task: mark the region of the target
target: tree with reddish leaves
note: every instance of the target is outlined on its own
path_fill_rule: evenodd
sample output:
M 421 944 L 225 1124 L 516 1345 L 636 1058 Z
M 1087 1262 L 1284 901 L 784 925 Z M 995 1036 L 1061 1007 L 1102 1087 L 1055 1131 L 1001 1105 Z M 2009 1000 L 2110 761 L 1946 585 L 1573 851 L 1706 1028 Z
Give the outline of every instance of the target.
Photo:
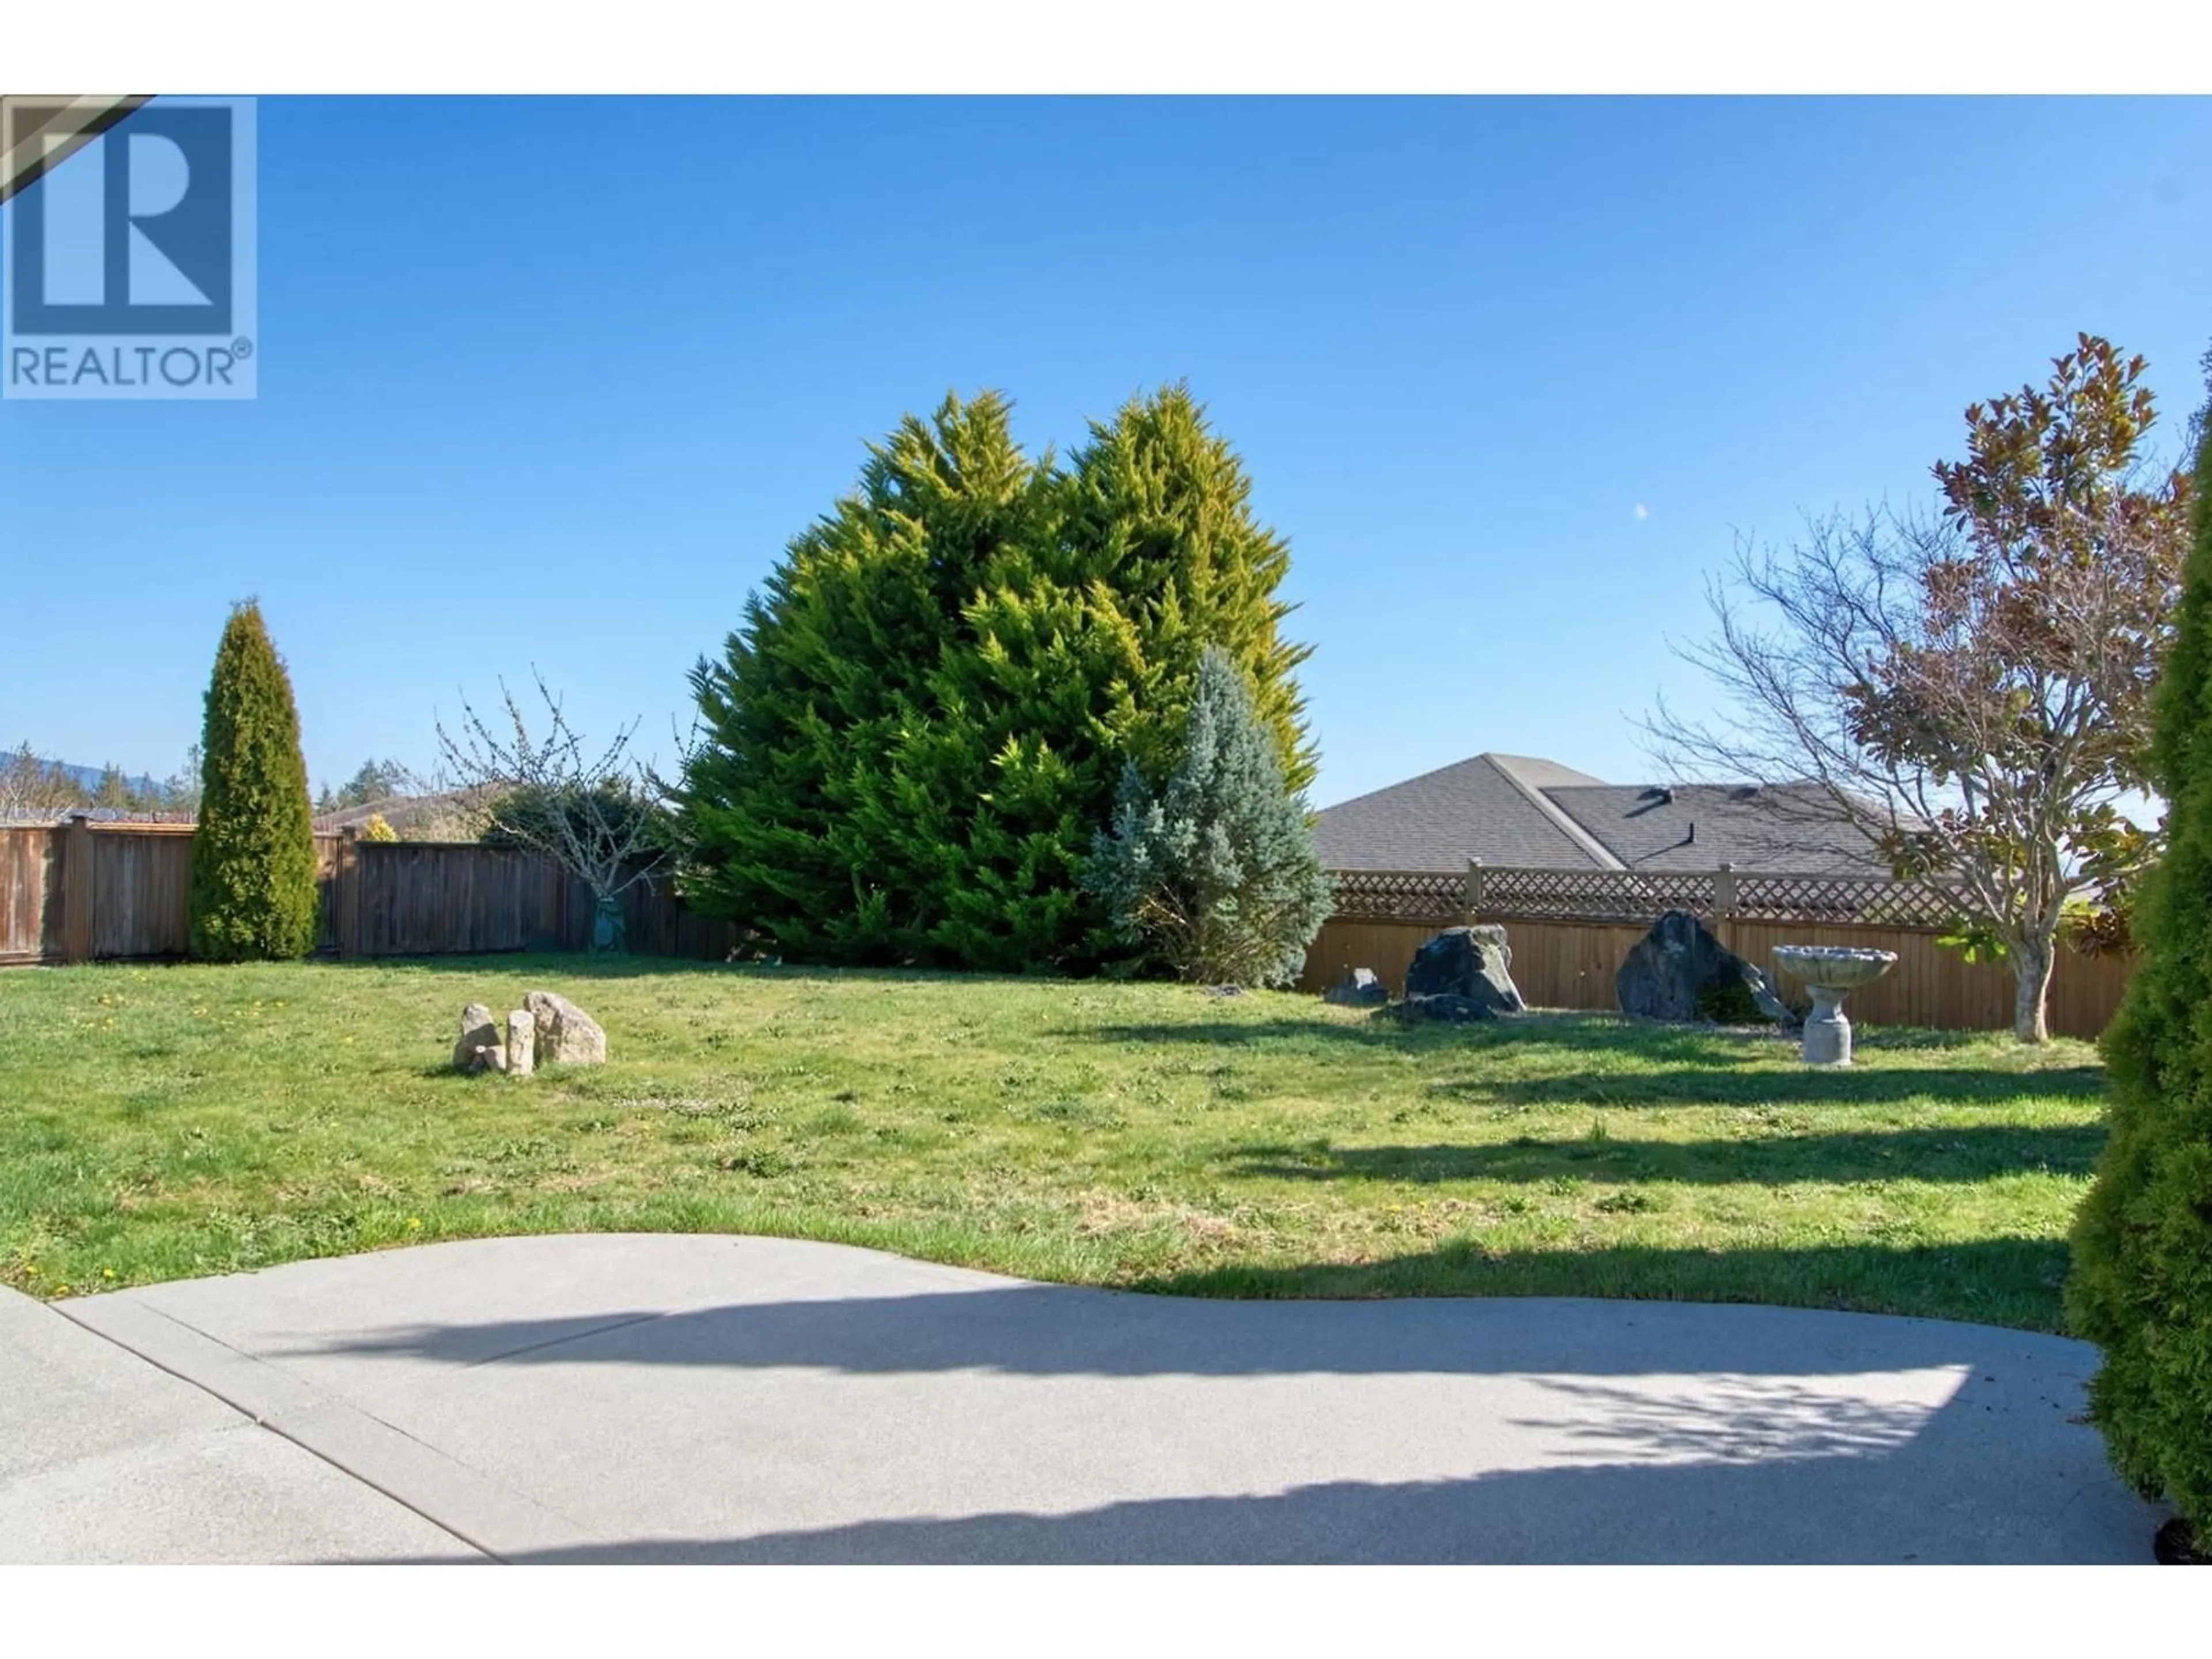
M 2158 835 L 2124 810 L 2150 787 L 2146 767 L 2152 690 L 2171 640 L 2189 522 L 2190 478 L 2150 453 L 2156 413 L 2142 359 L 2084 334 L 2039 388 L 2029 385 L 1966 410 L 1966 458 L 1933 468 L 1942 504 L 1932 515 L 1875 509 L 1814 521 L 1805 541 L 1782 551 L 1739 552 L 1732 584 L 1712 590 L 1717 635 L 1681 653 L 1717 678 L 1736 718 L 1716 724 L 1682 720 L 1662 706 L 1646 726 L 1661 754 L 1688 772 L 1820 783 L 1820 789 L 1777 797 L 1774 808 L 1847 820 L 1876 837 L 1901 877 L 1941 882 L 1959 904 L 1954 943 L 2006 960 L 2015 975 L 2014 1033 L 2025 1042 L 2045 1039 L 2048 987 L 2062 929 L 2113 944 L 2136 878 L 2156 854 Z

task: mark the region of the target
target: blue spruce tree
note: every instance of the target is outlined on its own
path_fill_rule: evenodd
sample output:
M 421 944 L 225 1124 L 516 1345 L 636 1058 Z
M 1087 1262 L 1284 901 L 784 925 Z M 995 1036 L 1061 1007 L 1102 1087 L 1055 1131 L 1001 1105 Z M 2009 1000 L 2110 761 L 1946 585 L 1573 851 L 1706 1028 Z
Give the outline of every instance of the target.
M 1286 787 L 1278 742 L 1234 660 L 1211 645 L 1203 653 L 1178 763 L 1156 796 L 1134 759 L 1123 769 L 1110 830 L 1097 834 L 1085 884 L 1102 901 L 1124 939 L 1148 945 L 1178 976 L 1195 981 L 1273 986 L 1297 977 L 1310 942 L 1331 911 L 1332 887 L 1314 852 L 1307 803 Z

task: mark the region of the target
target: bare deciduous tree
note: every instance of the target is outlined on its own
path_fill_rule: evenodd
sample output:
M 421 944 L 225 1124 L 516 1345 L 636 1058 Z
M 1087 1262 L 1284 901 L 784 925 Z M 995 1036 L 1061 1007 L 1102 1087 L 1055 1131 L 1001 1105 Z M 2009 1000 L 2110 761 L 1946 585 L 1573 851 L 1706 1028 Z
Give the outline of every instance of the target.
M 2040 392 L 2030 386 L 1968 410 L 1969 459 L 1936 466 L 1943 507 L 1932 517 L 1876 509 L 1813 521 L 1804 539 L 1781 552 L 1739 547 L 1731 578 L 1708 589 L 1717 634 L 1678 653 L 1713 677 L 1735 718 L 1686 720 L 1661 703 L 1644 726 L 1658 758 L 1685 774 L 1817 784 L 1812 790 L 1766 792 L 1772 811 L 1818 814 L 1873 836 L 1901 878 L 1939 878 L 1959 898 L 1962 941 L 2005 957 L 2016 976 L 2015 1036 L 2041 1042 L 2057 935 L 2073 902 L 2120 889 L 2155 851 L 2156 836 L 2122 809 L 2148 790 L 2143 769 L 2152 690 L 2169 640 L 2186 534 L 2189 480 L 2178 471 L 2155 474 L 2141 453 L 2155 414 L 2140 357 L 2124 362 L 2108 342 L 2085 335 Z
M 78 781 L 59 765 L 41 759 L 26 740 L 15 751 L 0 756 L 0 821 L 45 821 L 56 818 L 69 809 L 86 805 L 85 793 Z
M 668 787 L 648 765 L 633 757 L 629 748 L 639 722 L 633 721 L 596 756 L 568 723 L 561 701 L 533 668 L 536 686 L 547 712 L 547 730 L 538 737 L 513 693 L 500 682 L 505 720 L 495 731 L 464 697 L 458 737 L 439 721 L 442 782 L 466 793 L 469 812 L 486 836 L 545 854 L 591 890 L 595 906 L 592 950 L 614 952 L 626 948 L 621 896 L 634 885 L 650 883 L 669 867 L 675 852 L 664 817 Z

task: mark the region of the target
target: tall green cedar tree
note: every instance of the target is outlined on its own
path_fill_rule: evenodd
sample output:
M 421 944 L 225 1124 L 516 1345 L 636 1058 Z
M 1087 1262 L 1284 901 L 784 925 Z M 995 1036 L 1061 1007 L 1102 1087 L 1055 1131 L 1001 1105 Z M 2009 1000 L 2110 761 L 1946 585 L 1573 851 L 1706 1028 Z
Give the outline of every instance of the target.
M 2104 1364 L 2090 1385 L 2090 1410 L 2117 1471 L 2148 1496 L 2171 1498 L 2203 1549 L 2212 1543 L 2212 431 L 2200 418 L 2191 502 L 2191 536 L 2173 643 L 2158 687 L 2149 769 L 2168 804 L 2166 854 L 2146 877 L 2132 926 L 2142 955 L 2106 1039 L 2107 1146 L 2075 1222 L 2068 1304 L 2075 1330 L 2103 1349 Z
M 257 602 L 235 605 L 223 633 L 205 700 L 199 814 L 191 844 L 188 937 L 192 956 L 209 960 L 291 959 L 308 954 L 318 933 L 319 905 L 308 789 L 296 708 L 286 670 L 269 637 Z
M 999 971 L 1086 971 L 1125 951 L 1081 880 L 1094 829 L 1107 817 L 1124 759 L 1165 757 L 1190 699 L 1203 644 L 1218 637 L 1256 682 L 1287 772 L 1302 785 L 1314 769 L 1292 672 L 1307 652 L 1279 637 L 1287 545 L 1253 521 L 1242 466 L 1180 385 L 1128 404 L 1063 467 L 1026 457 L 1012 436 L 1009 403 L 996 393 L 945 400 L 928 421 L 910 416 L 870 454 L 857 490 L 792 544 L 717 661 L 702 660 L 692 676 L 703 729 L 681 791 L 690 902 L 748 925 L 788 955 L 832 961 L 948 965 Z
M 1182 978 L 1212 983 L 1277 985 L 1297 977 L 1310 942 L 1331 911 L 1333 890 L 1315 852 L 1308 809 L 1304 796 L 1287 788 L 1273 738 L 1237 665 L 1220 649 L 1208 647 L 1201 660 L 1197 692 L 1183 727 L 1182 753 L 1157 796 L 1133 757 L 1125 764 L 1110 830 L 1098 834 L 1086 879 L 1125 939 L 1152 947 Z

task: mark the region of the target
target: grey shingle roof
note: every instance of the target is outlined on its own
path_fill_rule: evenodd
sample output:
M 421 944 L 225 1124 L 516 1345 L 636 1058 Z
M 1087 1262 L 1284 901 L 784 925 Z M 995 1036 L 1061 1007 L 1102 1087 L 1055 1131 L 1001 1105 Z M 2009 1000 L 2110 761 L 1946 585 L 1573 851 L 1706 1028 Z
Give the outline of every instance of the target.
M 1486 753 L 1322 810 L 1316 817 L 1315 838 L 1322 864 L 1330 869 L 1462 872 L 1472 857 L 1494 867 L 1608 868 L 1711 871 L 1725 861 L 1744 871 L 1886 875 L 1887 869 L 1863 837 L 1842 824 L 1811 821 L 1809 790 L 1788 787 L 1614 786 L 1547 759 Z
M 1724 862 L 1747 871 L 1887 875 L 1889 870 L 1866 838 L 1843 823 L 1819 821 L 1817 793 L 1807 787 L 1675 785 L 1668 788 L 1632 786 L 1564 786 L 1547 788 L 1547 796 L 1597 838 L 1625 866 L 1651 870 L 1713 870 Z
M 1484 754 L 1325 809 L 1318 814 L 1315 835 L 1322 862 L 1328 868 L 1351 870 L 1463 871 L 1470 857 L 1494 865 L 1560 868 L 1603 867 L 1603 863 L 1540 798 L 1546 787 L 1598 786 L 1598 780 L 1548 761 Z

